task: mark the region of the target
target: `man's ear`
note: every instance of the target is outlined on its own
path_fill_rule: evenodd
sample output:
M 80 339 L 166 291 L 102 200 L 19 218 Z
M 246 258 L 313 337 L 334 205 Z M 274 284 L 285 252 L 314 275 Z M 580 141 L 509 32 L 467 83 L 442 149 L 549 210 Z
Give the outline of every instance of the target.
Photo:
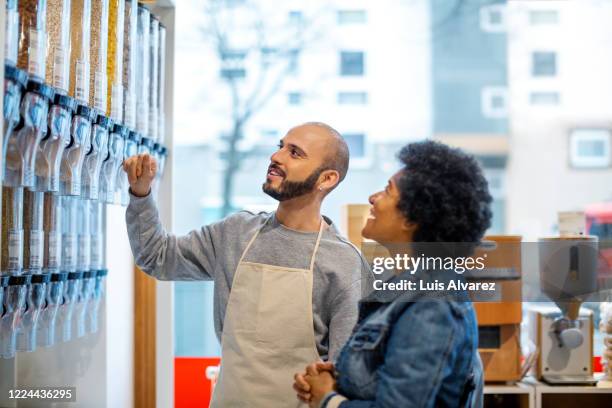
M 328 191 L 334 188 L 338 184 L 340 180 L 340 176 L 338 171 L 330 169 L 323 171 L 319 177 L 319 189 Z

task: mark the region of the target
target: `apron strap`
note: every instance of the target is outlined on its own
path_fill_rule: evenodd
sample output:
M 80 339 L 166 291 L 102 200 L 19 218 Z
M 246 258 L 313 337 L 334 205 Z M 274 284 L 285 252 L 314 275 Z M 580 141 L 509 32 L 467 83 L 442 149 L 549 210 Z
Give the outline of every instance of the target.
M 237 265 L 241 265 L 240 264 L 243 260 L 251 246 L 259 234 L 262 228 L 266 225 L 267 221 L 266 221 L 262 227 L 258 229 L 251 239 L 250 240 L 247 245 L 241 256 Z
M 315 260 L 316 254 L 320 244 L 320 242 L 324 228 L 325 222 L 322 217 L 315 245 L 311 258 L 309 270 L 312 271 L 314 267 Z M 259 228 L 253 236 L 248 243 L 239 260 L 238 264 L 240 264 L 243 260 L 251 246 L 263 228 L 272 217 L 270 217 L 264 224 L 261 228 Z M 274 216 L 274 214 L 271 215 Z
M 315 245 L 311 259 L 309 270 L 312 272 L 314 267 L 315 259 L 317 251 L 318 250 L 323 231 L 325 223 L 324 219 L 322 217 L 321 221 L 320 226 Z

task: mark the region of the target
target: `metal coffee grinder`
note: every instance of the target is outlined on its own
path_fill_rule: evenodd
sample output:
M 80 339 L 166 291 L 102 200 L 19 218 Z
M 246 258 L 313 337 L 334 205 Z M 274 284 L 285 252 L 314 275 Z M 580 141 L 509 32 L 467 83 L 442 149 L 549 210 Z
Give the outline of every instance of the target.
M 538 239 L 540 282 L 542 293 L 555 303 L 557 307 L 532 307 L 529 311 L 529 337 L 538 348 L 539 354 L 533 370 L 537 378 L 551 384 L 596 384 L 593 374 L 593 312 L 580 307 L 583 301 L 597 290 L 598 238 L 593 236 L 575 235 Z

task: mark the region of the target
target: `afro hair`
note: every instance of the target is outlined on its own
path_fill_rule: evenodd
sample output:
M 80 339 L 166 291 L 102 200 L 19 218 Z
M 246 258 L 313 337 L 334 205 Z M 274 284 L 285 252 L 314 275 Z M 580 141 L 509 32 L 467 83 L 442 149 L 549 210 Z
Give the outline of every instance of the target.
M 400 152 L 398 156 L 403 166 L 398 183 L 400 194 L 398 208 L 406 219 L 417 224 L 412 242 L 456 242 L 479 243 L 485 232 L 490 227 L 492 214 L 490 207 L 492 198 L 488 190 L 488 184 L 476 159 L 460 150 L 434 141 L 424 141 L 406 145 Z

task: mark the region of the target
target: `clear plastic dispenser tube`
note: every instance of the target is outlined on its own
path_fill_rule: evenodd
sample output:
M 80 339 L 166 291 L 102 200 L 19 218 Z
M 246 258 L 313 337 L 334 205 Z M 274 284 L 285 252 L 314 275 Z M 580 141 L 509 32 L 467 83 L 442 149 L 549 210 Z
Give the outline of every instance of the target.
M 27 289 L 26 302 L 26 307 L 21 319 L 21 326 L 18 332 L 17 341 L 17 351 L 31 352 L 35 350 L 37 346 L 37 339 L 38 327 L 41 315 L 46 303 L 46 299 L 47 287 L 50 281 L 50 274 L 33 274 L 31 277 L 31 282 Z
M 102 166 L 108 155 L 109 130 L 112 125 L 112 121 L 107 117 L 103 115 L 98 115 L 92 127 L 91 144 L 89 149 L 84 159 L 82 174 L 82 197 L 91 200 L 98 200 L 99 194 Z
M 60 193 L 64 195 L 79 196 L 81 193 L 82 177 L 82 170 L 86 155 L 90 151 L 91 147 L 92 119 L 96 112 L 85 105 L 78 105 L 76 112 L 72 119 L 70 143 L 63 152 L 60 169 Z
M 19 276 L 9 276 L 8 285 L 5 289 L 4 294 L 4 314 L 0 319 L 0 355 L 2 358 L 9 359 L 15 356 L 18 334 L 21 327 L 21 320 L 26 307 L 27 286 L 30 284 L 31 275 L 23 275 Z
M 26 72 L 8 64 L 5 64 L 4 92 L 3 103 L 3 139 L 2 162 L 5 164 L 9 140 L 12 140 L 14 131 L 20 121 L 20 102 L 27 83 L 27 76 Z M 15 139 L 13 141 L 13 149 L 17 149 L 18 154 L 18 146 Z M 4 169 L 1 176 L 4 178 Z
M 35 168 L 36 158 L 40 143 L 47 132 L 47 123 L 49 104 L 54 99 L 54 89 L 44 84 L 30 79 L 27 83 L 25 93 L 20 104 L 20 123 L 13 132 L 11 137 L 7 140 L 6 153 L 6 160 L 4 164 L 4 172 L 3 185 L 14 187 L 33 187 L 35 183 Z
M 68 273 L 54 272 L 50 274 L 50 281 L 47 285 L 46 294 L 46 306 L 41 312 L 37 329 L 37 345 L 43 347 L 49 347 L 55 345 L 56 334 L 57 318 L 59 309 L 63 302 L 64 286 L 67 280 Z
M 103 164 L 101 175 L 101 194 L 100 199 L 107 203 L 111 204 L 114 203 L 114 199 L 116 187 L 117 174 L 123 160 L 125 137 L 128 129 L 120 125 L 114 125 L 109 137 L 109 153 L 106 160 Z
M 71 138 L 70 131 L 72 116 L 76 108 L 76 100 L 68 96 L 64 95 L 56 94 L 54 102 L 49 111 L 48 126 L 48 132 L 38 145 L 38 152 L 36 153 L 35 184 L 29 188 L 36 191 L 51 192 L 59 192 L 60 188 L 60 175 L 61 161 L 64 150 L 70 143 Z

